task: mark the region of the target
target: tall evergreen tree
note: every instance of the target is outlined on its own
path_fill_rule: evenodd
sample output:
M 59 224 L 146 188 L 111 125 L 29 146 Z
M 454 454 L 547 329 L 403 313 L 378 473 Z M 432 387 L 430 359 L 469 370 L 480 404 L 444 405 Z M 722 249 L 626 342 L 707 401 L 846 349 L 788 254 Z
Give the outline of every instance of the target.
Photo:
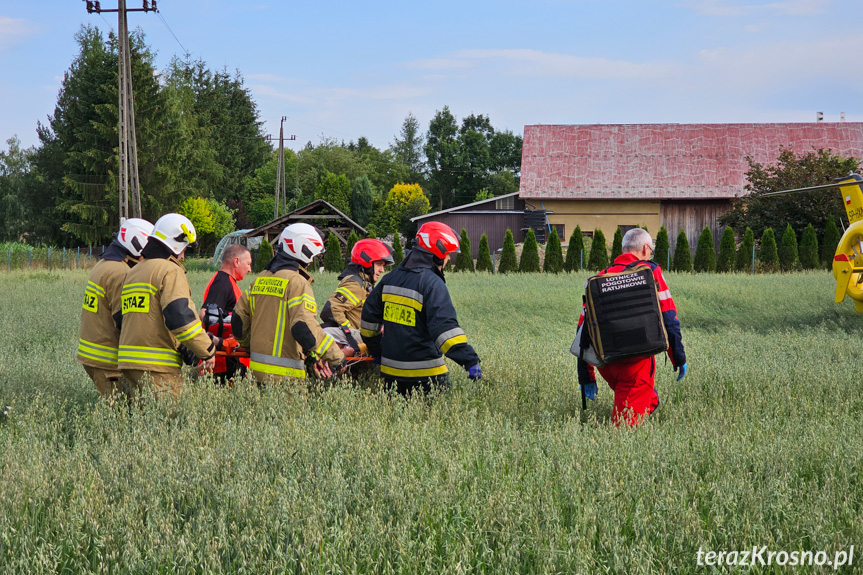
M 653 261 L 666 268 L 671 269 L 669 256 L 670 250 L 670 244 L 667 230 L 663 224 L 658 233 L 655 244 L 655 249 L 653 257 Z
M 688 272 L 692 272 L 692 259 L 688 240 L 685 231 L 682 228 L 678 236 L 675 251 L 673 258 L 673 266 L 675 271 Z
M 462 228 L 460 239 L 460 252 L 457 256 L 454 266 L 454 271 L 475 271 L 474 264 L 472 256 L 470 240 L 465 228 Z
M 588 264 L 587 268 L 592 271 L 599 271 L 604 269 L 609 266 L 608 254 L 605 236 L 601 229 L 595 229 L 592 241 Z
M 712 232 L 709 227 L 705 227 L 698 241 L 694 262 L 694 270 L 697 272 L 716 272 L 716 255 L 714 242 Z
M 260 273 L 273 258 L 274 254 L 272 245 L 264 238 L 258 250 L 255 261 L 254 270 L 256 273 Z
M 518 262 L 515 249 L 514 239 L 511 230 L 507 229 L 503 244 L 501 258 L 498 267 L 498 273 L 512 273 L 518 271 Z
M 785 272 L 796 270 L 800 268 L 797 237 L 789 222 L 780 240 L 779 257 L 780 269 Z
M 769 272 L 777 271 L 778 265 L 778 252 L 774 232 L 772 228 L 767 228 L 762 235 L 760 248 L 758 255 L 762 271 Z
M 563 263 L 562 249 L 556 228 L 552 227 L 546 246 L 543 270 L 547 273 L 559 273 L 563 271 Z
M 408 168 L 408 181 L 419 182 L 423 179 L 425 166 L 423 155 L 423 147 L 424 139 L 419 122 L 413 114 L 409 112 L 402 125 L 400 135 L 396 137 L 391 149 L 397 161 Z
M 616 258 L 622 254 L 622 242 L 623 234 L 621 228 L 617 227 L 614 235 L 612 244 L 610 260 L 613 262 Z
M 750 228 L 746 228 L 743 240 L 737 252 L 737 269 L 740 271 L 748 272 L 752 270 L 754 251 L 754 231 Z
M 580 271 L 584 255 L 584 246 L 583 235 L 580 226 L 576 226 L 571 235 L 569 241 L 566 254 L 565 267 L 565 271 Z
M 821 248 L 821 262 L 829 269 L 831 269 L 834 256 L 842 235 L 837 225 L 834 216 L 828 216 L 826 225 L 824 230 L 823 241 Z
M 729 226 L 725 226 L 721 240 L 719 254 L 717 265 L 717 271 L 725 273 L 733 271 L 736 265 L 736 242 L 733 229 Z
M 335 233 L 330 233 L 327 242 L 326 254 L 324 254 L 324 270 L 331 272 L 341 272 L 344 266 L 344 261 L 342 256 L 340 243 Z
M 353 229 L 347 239 L 347 243 L 345 255 L 345 261 L 350 263 L 350 259 L 353 247 L 360 238 Z
M 404 258 L 404 254 L 400 237 L 399 233 L 394 233 L 393 246 L 393 252 L 394 266 L 398 266 Z
M 540 267 L 537 240 L 533 229 L 529 229 L 524 242 L 518 271 L 523 273 L 540 272 Z
M 361 226 L 366 226 L 371 219 L 374 209 L 374 192 L 368 176 L 364 175 L 354 179 L 351 191 L 351 212 L 352 218 Z
M 820 268 L 820 264 L 818 254 L 818 241 L 814 226 L 810 223 L 804 232 L 801 241 L 799 254 L 801 266 L 807 270 Z
M 493 263 L 491 257 L 487 235 L 483 233 L 480 239 L 478 251 L 478 257 L 476 267 L 476 271 L 483 271 L 493 273 L 494 269 Z

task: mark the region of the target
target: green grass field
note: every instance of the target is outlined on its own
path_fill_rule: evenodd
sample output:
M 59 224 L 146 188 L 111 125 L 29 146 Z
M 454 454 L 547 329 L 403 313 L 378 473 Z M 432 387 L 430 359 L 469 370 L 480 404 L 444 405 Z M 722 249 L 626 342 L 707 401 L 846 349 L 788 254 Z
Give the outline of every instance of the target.
M 825 551 L 829 558 L 856 545 L 854 563 L 835 572 L 859 572 L 863 557 L 863 388 L 859 375 L 863 322 L 849 302 L 833 304 L 833 277 L 827 272 L 760 276 L 667 274 L 682 324 L 691 373 L 680 384 L 660 358 L 657 384 L 662 406 L 645 424 L 631 431 L 611 426 L 612 394 L 605 384 L 582 418 L 574 359 L 569 353 L 585 274 L 553 276 L 448 275 L 448 283 L 463 327 L 483 360 L 484 381 L 473 383 L 452 363 L 453 390 L 430 401 L 400 399 L 342 383 L 303 400 L 278 389 L 214 389 L 207 381 L 190 382 L 172 420 L 155 401 L 131 412 L 104 404 L 74 357 L 85 272 L 0 273 L 4 349 L 0 372 L 0 573 L 26 573 L 636 573 L 734 572 L 734 567 L 698 567 L 697 551 L 734 551 L 766 546 L 773 551 Z M 736 567 L 745 573 L 834 573 L 832 566 L 778 567 Z M 321 274 L 315 288 L 319 306 L 336 286 L 335 275 Z M 189 272 L 198 299 L 210 274 Z

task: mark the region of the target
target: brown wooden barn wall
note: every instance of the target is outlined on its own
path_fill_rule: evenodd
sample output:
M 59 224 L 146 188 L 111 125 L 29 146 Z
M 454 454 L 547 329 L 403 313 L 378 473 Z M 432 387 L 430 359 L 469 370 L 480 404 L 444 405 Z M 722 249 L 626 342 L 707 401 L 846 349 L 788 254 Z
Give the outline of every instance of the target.
M 477 258 L 480 239 L 483 233 L 487 233 L 490 251 L 493 256 L 496 250 L 502 248 L 506 230 L 511 229 L 516 244 L 524 240 L 524 218 L 523 213 L 470 213 L 448 212 L 424 221 L 439 221 L 450 226 L 457 234 L 461 233 L 462 227 L 466 230 L 471 243 L 472 258 Z
M 661 221 L 668 231 L 671 251 L 673 253 L 676 246 L 677 237 L 681 229 L 685 230 L 692 254 L 694 254 L 700 235 L 705 227 L 710 227 L 714 237 L 714 244 L 718 250 L 723 228 L 717 220 L 720 216 L 731 209 L 731 200 L 693 201 L 666 201 L 661 202 L 660 211 Z

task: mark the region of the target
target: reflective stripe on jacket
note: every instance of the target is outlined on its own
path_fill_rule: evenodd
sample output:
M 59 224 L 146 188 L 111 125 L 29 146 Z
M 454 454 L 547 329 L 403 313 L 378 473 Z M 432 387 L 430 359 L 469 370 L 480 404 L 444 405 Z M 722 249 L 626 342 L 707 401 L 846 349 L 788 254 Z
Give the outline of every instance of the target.
M 215 347 L 210 337 L 204 330 L 197 313 L 197 308 L 191 298 L 191 290 L 182 264 L 175 257 L 146 259 L 130 270 L 122 289 L 122 309 L 123 317 L 119 345 L 119 369 L 140 370 L 156 372 L 178 372 L 183 364 L 180 348 L 181 344 L 200 359 L 205 360 L 215 355 Z
M 368 294 L 371 290 L 372 284 L 365 278 L 365 274 L 357 273 L 351 273 L 343 276 L 341 282 L 333 295 L 329 297 L 322 310 L 320 315 L 324 326 L 360 329 L 362 310 Z
M 239 342 L 250 349 L 250 369 L 260 373 L 304 379 L 306 375 L 304 358 L 308 355 L 315 359 L 321 358 L 326 360 L 332 365 L 338 365 L 343 361 L 344 355 L 331 337 L 322 330 L 316 319 L 316 305 L 308 275 L 302 269 L 281 269 L 275 272 L 264 270 L 241 297 L 234 310 L 232 326 Z
M 381 357 L 381 374 L 392 379 L 405 379 L 426 378 L 447 373 L 443 353 L 466 369 L 480 362 L 478 355 L 468 343 L 464 332 L 459 325 L 446 284 L 434 266 L 431 253 L 416 248 L 405 259 L 401 265 L 382 277 L 367 299 L 362 313 L 361 334 L 372 355 Z
M 113 315 L 121 309 L 121 293 L 126 274 L 131 270 L 127 261 L 112 261 L 103 259 L 96 264 L 91 271 L 84 293 L 77 351 L 77 359 L 82 364 L 103 369 L 117 369 L 120 332 L 116 327 Z

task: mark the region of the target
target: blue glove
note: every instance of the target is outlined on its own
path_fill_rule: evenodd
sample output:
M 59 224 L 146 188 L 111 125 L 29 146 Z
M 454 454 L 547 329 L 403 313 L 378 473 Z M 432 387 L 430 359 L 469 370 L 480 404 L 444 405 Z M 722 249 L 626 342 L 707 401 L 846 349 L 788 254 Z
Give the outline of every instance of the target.
M 683 379 L 686 375 L 688 370 L 687 363 L 683 363 L 683 364 L 679 366 L 676 366 L 672 369 L 676 372 L 680 371 L 677 377 L 677 381 L 679 381 Z
M 481 367 L 479 363 L 478 363 L 468 368 L 468 378 L 471 380 L 478 380 L 482 378 L 482 372 Z
M 591 382 L 582 385 L 586 399 L 595 400 L 597 392 L 598 391 L 596 382 Z

